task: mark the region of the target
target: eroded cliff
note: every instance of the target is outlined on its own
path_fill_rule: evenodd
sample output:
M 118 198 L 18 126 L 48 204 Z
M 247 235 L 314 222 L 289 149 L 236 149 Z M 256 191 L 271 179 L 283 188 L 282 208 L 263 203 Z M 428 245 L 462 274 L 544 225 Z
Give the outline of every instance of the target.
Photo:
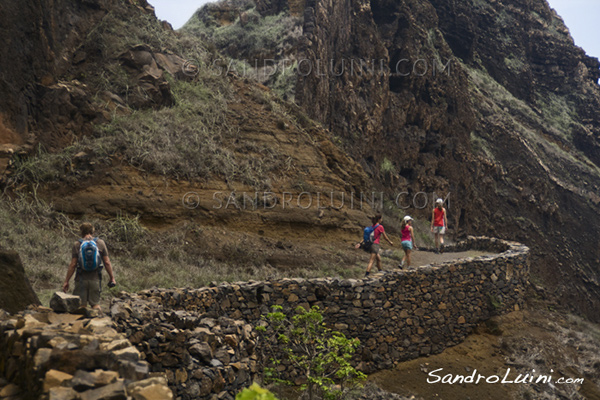
M 534 247 L 533 271 L 569 304 L 594 318 L 598 305 L 598 229 L 590 222 L 598 212 L 600 177 L 598 158 L 599 117 L 595 111 L 600 105 L 599 62 L 574 45 L 566 25 L 544 0 L 516 1 L 482 1 L 406 0 L 398 2 L 381 0 L 349 0 L 342 2 L 315 0 L 306 3 L 296 95 L 297 103 L 344 141 L 346 150 L 392 195 L 403 191 L 449 193 L 451 200 L 449 215 L 451 231 L 459 235 L 467 233 L 489 234 L 522 241 Z

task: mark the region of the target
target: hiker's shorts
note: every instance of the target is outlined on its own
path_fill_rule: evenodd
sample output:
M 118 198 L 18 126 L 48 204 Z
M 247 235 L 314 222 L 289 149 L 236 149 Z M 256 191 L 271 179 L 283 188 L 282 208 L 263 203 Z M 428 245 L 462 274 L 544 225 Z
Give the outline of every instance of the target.
M 413 246 L 412 241 L 406 240 L 408 241 L 402 241 L 401 244 L 403 249 L 406 250 L 412 250 L 413 248 Z
M 380 250 L 380 245 L 375 243 L 374 242 L 371 246 L 369 253 L 372 254 L 379 254 Z
M 75 284 L 75 288 L 73 294 L 79 296 L 81 300 L 81 305 L 85 306 L 89 303 L 90 306 L 94 306 L 100 303 L 101 284 L 100 279 L 76 279 Z
M 441 235 L 445 234 L 445 230 L 446 230 L 444 226 L 434 226 L 433 231 L 434 234 L 441 234 Z

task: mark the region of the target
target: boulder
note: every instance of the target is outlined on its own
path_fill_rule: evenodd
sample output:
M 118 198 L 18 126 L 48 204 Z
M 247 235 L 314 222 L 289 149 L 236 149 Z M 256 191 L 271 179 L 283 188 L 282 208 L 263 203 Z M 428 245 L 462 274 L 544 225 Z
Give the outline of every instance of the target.
M 192 346 L 189 349 L 190 354 L 205 363 L 209 363 L 213 358 L 213 353 L 211 347 L 207 343 L 203 342 L 204 343 L 199 343 Z
M 167 383 L 167 379 L 160 377 L 156 377 L 132 383 L 127 386 L 127 393 L 136 400 L 162 400 L 173 399 L 173 394 Z
M 39 305 L 41 304 L 30 283 L 25 274 L 24 267 L 17 252 L 0 250 L 0 308 L 14 314 L 25 309 L 30 305 Z
M 59 387 L 63 385 L 63 382 L 70 380 L 74 377 L 70 374 L 69 374 L 56 370 L 52 369 L 48 371 L 47 370 L 44 381 L 43 388 L 45 392 L 49 392 L 53 388 Z
M 75 311 L 79 308 L 81 304 L 81 300 L 78 296 L 72 295 L 62 292 L 55 292 L 52 297 L 50 301 L 50 306 L 55 312 L 62 313 L 71 313 Z
M 79 398 L 76 391 L 74 389 L 67 387 L 56 387 L 50 389 L 49 394 L 49 399 L 54 400 L 75 400 Z
M 93 390 L 88 390 L 84 392 L 79 395 L 82 400 L 98 400 L 102 399 L 109 400 L 126 400 L 127 396 L 124 382 L 120 380 L 116 382 Z
M 21 389 L 16 385 L 11 383 L 0 390 L 0 398 L 4 399 L 5 398 L 16 396 L 20 394 L 21 393 Z

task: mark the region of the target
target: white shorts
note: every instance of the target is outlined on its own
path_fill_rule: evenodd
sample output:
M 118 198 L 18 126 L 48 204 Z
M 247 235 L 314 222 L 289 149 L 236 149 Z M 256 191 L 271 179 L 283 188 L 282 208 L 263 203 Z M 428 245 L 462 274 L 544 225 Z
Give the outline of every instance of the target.
M 445 233 L 446 228 L 443 226 L 434 226 L 433 229 L 433 233 L 435 234 L 439 234 L 444 235 Z

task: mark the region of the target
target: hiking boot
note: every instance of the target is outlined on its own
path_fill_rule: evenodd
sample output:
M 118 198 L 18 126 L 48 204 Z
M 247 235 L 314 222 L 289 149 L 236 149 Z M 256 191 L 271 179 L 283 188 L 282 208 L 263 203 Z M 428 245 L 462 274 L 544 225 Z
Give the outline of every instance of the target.
M 368 270 L 365 274 L 365 277 L 367 277 L 371 274 L 370 273 Z
M 439 249 L 436 248 L 434 252 L 436 254 L 440 254 L 440 253 Z
M 444 245 L 442 244 L 441 243 L 439 252 L 442 253 L 443 253 L 444 249 Z

